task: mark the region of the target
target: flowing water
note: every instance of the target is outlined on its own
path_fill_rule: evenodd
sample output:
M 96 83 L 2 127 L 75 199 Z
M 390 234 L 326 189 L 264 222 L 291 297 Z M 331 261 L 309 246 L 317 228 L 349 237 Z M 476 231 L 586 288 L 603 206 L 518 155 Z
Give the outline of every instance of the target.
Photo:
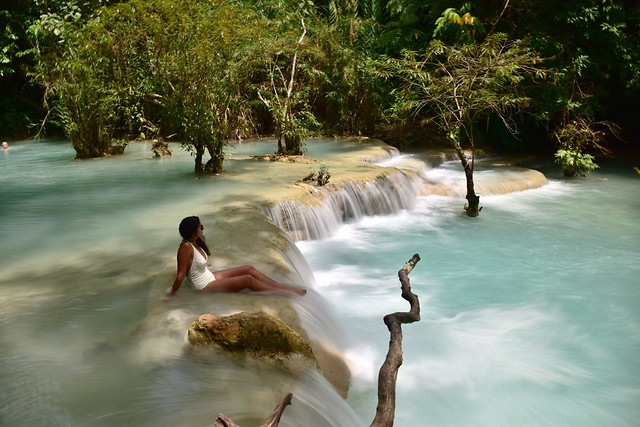
M 286 175 L 287 166 L 246 160 L 248 155 L 274 152 L 274 143 L 251 143 L 235 146 L 221 176 L 198 179 L 191 171 L 193 158 L 178 150 L 171 159 L 150 159 L 150 144 L 132 144 L 124 156 L 92 161 L 72 161 L 73 151 L 67 142 L 15 143 L 11 151 L 1 153 L 0 231 L 0 425 L 210 425 L 221 411 L 243 426 L 258 425 L 289 390 L 294 393 L 293 404 L 286 409 L 281 426 L 368 426 L 375 412 L 377 372 L 387 352 L 388 334 L 381 318 L 388 313 L 408 310 L 408 303 L 400 298 L 397 270 L 416 252 L 422 258 L 409 277 L 421 304 L 421 321 L 403 327 L 404 362 L 398 374 L 396 421 L 397 426 L 636 425 L 640 417 L 640 220 L 639 178 L 628 163 L 609 161 L 588 178 L 565 180 L 552 167 L 545 170 L 547 182 L 518 169 L 489 167 L 477 173 L 484 208 L 479 219 L 461 216 L 463 177 L 456 161 L 426 168 L 423 155 L 400 156 L 383 164 L 410 171 L 368 187 L 349 187 L 304 218 L 293 237 L 314 236 L 315 240 L 299 242 L 284 255 L 295 265 L 290 280 L 300 280 L 313 289 L 297 306 L 307 324 L 327 332 L 345 354 L 353 373 L 349 397 L 344 401 L 322 376 L 309 372 L 295 378 L 255 362 L 234 360 L 188 349 L 184 327 L 202 311 L 207 297 L 185 288 L 169 305 L 159 302 L 163 290 L 171 283 L 177 243 L 177 222 L 188 214 L 216 215 L 219 204 L 269 191 L 275 176 Z M 320 159 L 353 149 L 356 144 L 320 141 L 308 145 L 309 155 Z M 250 262 L 261 259 L 258 254 L 245 253 Z M 523 180 L 516 188 L 504 183 Z

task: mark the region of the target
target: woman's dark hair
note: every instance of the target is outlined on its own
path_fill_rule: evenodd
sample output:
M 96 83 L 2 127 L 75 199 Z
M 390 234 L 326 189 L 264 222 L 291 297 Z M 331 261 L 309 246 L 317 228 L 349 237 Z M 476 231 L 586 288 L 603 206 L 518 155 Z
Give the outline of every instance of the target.
M 186 241 L 190 238 L 195 234 L 196 234 L 201 223 L 199 217 L 195 216 L 191 216 L 183 219 L 179 226 L 179 232 L 182 238 Z M 209 249 L 205 243 L 201 238 L 197 238 L 196 242 L 208 255 L 212 255 Z

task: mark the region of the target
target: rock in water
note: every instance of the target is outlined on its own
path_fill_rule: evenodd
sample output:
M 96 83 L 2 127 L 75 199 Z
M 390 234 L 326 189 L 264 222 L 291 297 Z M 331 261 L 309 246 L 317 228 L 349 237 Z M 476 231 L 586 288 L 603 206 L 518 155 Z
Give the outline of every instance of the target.
M 302 356 L 315 366 L 317 362 L 310 344 L 305 338 L 280 319 L 263 312 L 242 312 L 223 317 L 210 314 L 204 314 L 191 324 L 188 334 L 189 342 L 194 345 L 213 344 L 228 351 L 248 353 L 256 357 L 280 361 L 284 361 Z
M 203 314 L 191 324 L 188 333 L 189 343 L 198 346 L 210 346 L 242 356 L 248 355 L 296 374 L 301 373 L 309 369 L 318 369 L 343 397 L 347 398 L 350 381 L 350 371 L 341 353 L 331 346 L 324 343 L 310 341 L 279 318 L 261 311 L 246 311 L 227 316 L 219 316 L 211 314 Z

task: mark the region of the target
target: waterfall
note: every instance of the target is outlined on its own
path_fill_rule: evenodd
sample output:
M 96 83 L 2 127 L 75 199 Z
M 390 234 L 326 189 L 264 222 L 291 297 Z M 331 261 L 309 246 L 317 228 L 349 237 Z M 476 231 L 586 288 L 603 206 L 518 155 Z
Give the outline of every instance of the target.
M 384 172 L 372 179 L 363 181 L 339 181 L 326 186 L 314 187 L 308 186 L 310 197 L 293 200 L 285 199 L 272 204 L 259 206 L 260 210 L 265 213 L 271 222 L 288 233 L 294 241 L 320 239 L 332 236 L 341 224 L 350 221 L 356 221 L 366 216 L 390 214 L 414 208 L 417 197 L 436 195 L 465 199 L 466 191 L 465 175 L 459 168 L 459 162 L 446 155 L 430 153 L 427 157 L 430 162 L 447 166 L 434 169 L 424 161 L 409 155 L 402 155 L 393 151 L 376 158 L 366 158 L 362 160 L 379 165 Z M 483 196 L 504 194 L 541 187 L 547 183 L 546 177 L 540 172 L 532 169 L 504 166 L 475 172 L 476 191 Z
M 284 230 L 296 241 L 319 239 L 331 236 L 337 229 L 340 224 L 350 220 L 357 220 L 365 216 L 369 216 L 394 213 L 404 209 L 412 209 L 415 203 L 416 193 L 414 178 L 399 170 L 390 174 L 379 176 L 375 180 L 360 182 L 344 181 L 327 188 L 320 187 L 316 188 L 312 202 L 285 200 L 280 201 L 270 206 L 259 207 L 275 225 Z

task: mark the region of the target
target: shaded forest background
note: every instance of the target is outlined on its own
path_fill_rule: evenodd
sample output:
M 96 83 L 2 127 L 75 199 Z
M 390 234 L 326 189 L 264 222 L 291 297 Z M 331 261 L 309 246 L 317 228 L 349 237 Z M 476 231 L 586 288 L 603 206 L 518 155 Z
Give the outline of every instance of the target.
M 107 0 L 11 0 L 0 13 L 0 136 L 7 141 L 37 137 L 67 137 L 73 144 L 79 159 L 121 153 L 129 141 L 139 139 L 177 140 L 196 155 L 196 170 L 221 171 L 227 140 L 259 136 L 277 136 L 283 153 L 299 152 L 301 139 L 312 135 L 361 136 L 379 137 L 396 146 L 444 142 L 449 138 L 492 149 L 557 154 L 563 150 L 571 155 L 600 155 L 608 149 L 639 148 L 640 122 L 640 4 L 616 0 L 485 0 L 473 2 L 450 0 L 134 0 L 123 2 Z M 456 110 L 461 88 L 468 88 L 469 114 L 463 117 Z M 506 60 L 495 70 L 496 59 Z

